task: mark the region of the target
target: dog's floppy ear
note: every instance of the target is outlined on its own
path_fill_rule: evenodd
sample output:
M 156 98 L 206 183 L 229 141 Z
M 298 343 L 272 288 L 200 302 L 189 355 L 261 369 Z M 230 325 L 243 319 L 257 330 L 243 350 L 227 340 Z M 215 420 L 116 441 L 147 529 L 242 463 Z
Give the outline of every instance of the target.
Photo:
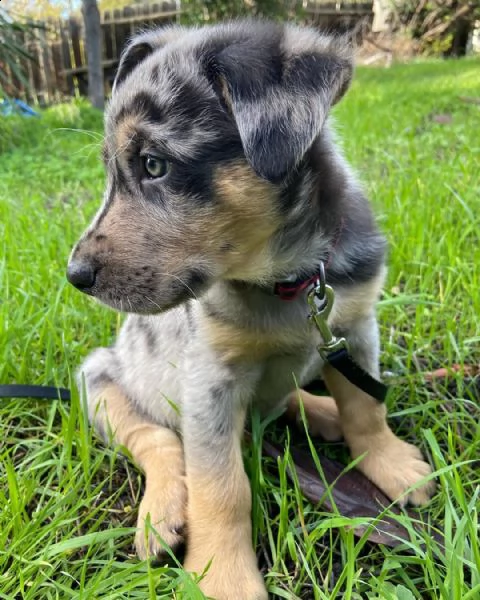
M 257 35 L 235 41 L 223 48 L 215 58 L 214 64 L 217 78 L 217 87 L 235 120 L 247 159 L 258 175 L 272 182 L 279 182 L 296 166 L 319 135 L 331 106 L 341 98 L 349 86 L 353 69 L 352 51 L 345 38 L 325 36 L 311 30 L 292 27 L 281 29 L 277 27 L 273 33 L 265 31 L 261 39 Z
M 137 66 L 156 50 L 162 47 L 171 40 L 179 39 L 184 31 L 183 28 L 176 26 L 170 26 L 161 29 L 157 29 L 152 31 L 139 34 L 132 39 L 122 52 L 118 68 L 113 86 L 113 92 Z
M 119 65 L 112 89 L 115 90 L 125 79 L 130 72 L 149 55 L 153 52 L 154 48 L 148 43 L 135 40 L 129 44 L 122 53 Z

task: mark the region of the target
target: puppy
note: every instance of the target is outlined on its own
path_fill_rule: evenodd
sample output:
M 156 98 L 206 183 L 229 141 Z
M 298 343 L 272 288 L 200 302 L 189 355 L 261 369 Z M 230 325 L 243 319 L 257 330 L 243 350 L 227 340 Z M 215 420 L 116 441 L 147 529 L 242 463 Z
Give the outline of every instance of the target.
M 431 472 L 417 449 L 395 437 L 387 424 L 385 406 L 353 384 L 321 359 L 316 349 L 321 337 L 308 320 L 307 289 L 288 302 L 272 293 L 276 283 L 292 279 L 309 280 L 322 260 L 336 299 L 328 322 L 334 333 L 346 336 L 353 359 L 373 377 L 379 378 L 379 344 L 375 308 L 384 278 L 385 245 L 361 188 L 336 146 L 328 118 L 329 109 L 345 94 L 352 76 L 352 53 L 345 41 L 291 25 L 246 21 L 195 29 L 175 27 L 144 33 L 133 39 L 122 56 L 105 122 L 104 158 L 108 180 L 103 205 L 73 250 L 68 267 L 68 279 L 75 287 L 117 310 L 130 313 L 113 347 L 96 349 L 79 370 L 86 389 L 90 420 L 101 435 L 127 447 L 146 476 L 146 489 L 139 511 L 136 547 L 140 558 L 159 553 L 163 546 L 144 528 L 147 514 L 162 540 L 172 547 L 181 542 L 186 524 L 188 539 L 185 568 L 201 574 L 211 562 L 201 583 L 202 591 L 218 600 L 258 600 L 268 598 L 252 545 L 250 486 L 242 464 L 241 441 L 247 411 L 252 402 L 264 412 L 302 400 L 311 429 L 329 439 L 344 437 L 354 458 L 364 456 L 358 467 L 389 496 L 422 504 L 432 492 L 431 482 L 404 493 Z M 295 381 L 302 385 L 321 375 L 334 398 L 319 398 L 295 389 Z

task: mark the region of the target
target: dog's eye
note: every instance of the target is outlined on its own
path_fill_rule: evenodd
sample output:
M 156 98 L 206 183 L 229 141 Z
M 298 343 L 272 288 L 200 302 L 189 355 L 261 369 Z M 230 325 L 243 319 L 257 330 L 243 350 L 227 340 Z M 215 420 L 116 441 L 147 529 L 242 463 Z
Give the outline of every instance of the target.
M 167 161 L 163 159 L 158 158 L 152 155 L 147 155 L 143 157 L 143 163 L 145 171 L 148 177 L 153 179 L 162 177 L 166 174 L 168 166 Z

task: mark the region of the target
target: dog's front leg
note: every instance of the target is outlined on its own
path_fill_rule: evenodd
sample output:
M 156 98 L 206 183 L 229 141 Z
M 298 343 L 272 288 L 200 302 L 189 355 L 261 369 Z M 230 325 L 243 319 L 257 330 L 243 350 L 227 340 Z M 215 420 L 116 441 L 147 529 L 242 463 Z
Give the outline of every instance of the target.
M 82 368 L 87 389 L 87 402 L 90 420 L 102 437 L 107 441 L 112 437 L 116 444 L 124 445 L 131 454 L 134 460 L 145 472 L 145 492 L 139 507 L 135 547 L 140 558 L 166 555 L 166 545 L 174 549 L 183 542 L 183 532 L 185 520 L 186 491 L 182 443 L 177 434 L 166 427 L 156 424 L 140 413 L 122 389 L 101 370 L 101 366 L 110 359 L 110 350 L 102 348 L 93 353 Z M 156 536 L 147 525 L 147 517 L 158 534 Z
M 251 492 L 249 482 L 243 466 L 241 443 L 247 407 L 253 393 L 256 376 L 253 372 L 231 371 L 203 362 L 191 368 L 182 417 L 188 496 L 188 546 L 185 569 L 201 574 L 207 569 L 200 585 L 205 594 L 218 600 L 262 600 L 268 597 L 257 564 L 252 542 L 251 513 Z
M 432 481 L 418 485 L 421 480 L 431 472 L 430 466 L 424 461 L 418 448 L 399 439 L 390 429 L 386 420 L 386 406 L 352 384 L 334 368 L 328 364 L 323 367 L 323 377 L 338 406 L 340 417 L 340 426 L 353 458 L 364 456 L 357 467 L 392 499 L 400 498 L 402 503 L 409 501 L 415 504 L 426 503 L 435 489 Z M 379 353 L 378 330 L 375 315 L 364 320 L 351 330 L 348 337 L 351 355 L 357 363 L 374 377 L 379 378 Z M 406 495 L 406 490 L 413 486 L 415 488 Z

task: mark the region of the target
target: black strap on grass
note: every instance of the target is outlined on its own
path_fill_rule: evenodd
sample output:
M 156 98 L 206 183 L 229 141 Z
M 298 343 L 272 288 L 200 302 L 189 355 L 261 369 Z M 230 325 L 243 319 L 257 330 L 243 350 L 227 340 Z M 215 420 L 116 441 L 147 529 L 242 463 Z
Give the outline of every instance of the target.
M 328 362 L 354 385 L 379 401 L 384 402 L 386 398 L 389 388 L 385 385 L 372 377 L 354 362 L 352 358 L 344 348 L 327 356 Z M 71 399 L 71 394 L 69 389 L 50 386 L 16 384 L 12 385 L 0 385 L 0 398 L 18 398 L 59 399 L 66 401 Z M 311 391 L 315 388 L 321 388 L 325 392 L 325 387 L 322 381 L 315 381 L 306 386 Z
M 380 402 L 384 402 L 387 396 L 389 388 L 386 385 L 374 378 L 358 365 L 353 359 L 346 349 L 344 348 L 331 353 L 326 356 L 328 363 L 338 371 L 348 380 L 354 385 Z M 15 384 L 11 385 L 0 385 L 0 398 L 36 398 L 70 400 L 71 396 L 70 390 L 53 386 L 27 385 L 25 384 Z
M 357 364 L 353 359 L 346 348 L 343 348 L 327 355 L 326 359 L 330 365 L 338 371 L 355 386 L 374 398 L 380 402 L 385 402 L 389 388 L 385 384 L 374 378 Z
M 71 391 L 65 388 L 60 388 L 52 386 L 29 385 L 21 384 L 17 384 L 13 385 L 0 385 L 0 398 L 37 398 L 71 400 Z

